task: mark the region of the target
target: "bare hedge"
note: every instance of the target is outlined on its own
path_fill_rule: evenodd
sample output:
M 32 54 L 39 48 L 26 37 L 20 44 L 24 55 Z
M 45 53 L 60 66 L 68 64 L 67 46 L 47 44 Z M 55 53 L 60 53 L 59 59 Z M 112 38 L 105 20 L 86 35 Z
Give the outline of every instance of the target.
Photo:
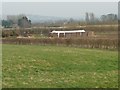
M 69 38 L 43 38 L 39 39 L 31 38 L 15 38 L 9 39 L 11 38 L 4 38 L 6 39 L 2 39 L 2 43 L 5 44 L 11 44 L 26 45 L 59 45 L 72 46 L 84 48 L 92 48 L 107 49 L 118 49 L 118 39 L 107 39 L 109 38 L 105 39 L 103 39 L 95 38 L 97 39 L 93 38 L 78 38 L 80 39 L 72 38 L 67 39 Z

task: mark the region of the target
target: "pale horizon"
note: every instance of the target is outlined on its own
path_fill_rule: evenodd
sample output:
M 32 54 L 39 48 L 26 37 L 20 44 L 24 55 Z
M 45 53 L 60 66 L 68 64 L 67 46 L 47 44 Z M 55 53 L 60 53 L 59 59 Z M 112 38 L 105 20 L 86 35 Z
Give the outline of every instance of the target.
M 18 14 L 33 15 L 47 16 L 62 17 L 75 17 L 84 18 L 86 12 L 90 13 L 94 13 L 96 17 L 100 17 L 102 15 L 111 14 L 109 13 L 117 14 L 118 12 L 118 3 L 116 2 L 72 2 L 74 3 L 68 2 L 18 2 L 20 3 L 16 2 L 3 2 L 2 5 L 2 15 L 20 15 Z

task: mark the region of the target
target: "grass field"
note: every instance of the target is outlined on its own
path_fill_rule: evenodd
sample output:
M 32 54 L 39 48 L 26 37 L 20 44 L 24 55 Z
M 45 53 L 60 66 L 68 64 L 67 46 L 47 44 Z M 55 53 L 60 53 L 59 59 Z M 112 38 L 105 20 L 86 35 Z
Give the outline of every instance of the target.
M 113 88 L 118 87 L 118 70 L 117 72 L 118 66 L 118 58 L 117 51 L 111 51 L 92 49 L 85 49 L 70 47 L 66 47 L 58 46 L 60 47 L 54 46 L 45 46 L 25 45 L 5 45 L 4 43 L 3 48 L 3 69 L 3 88 L 6 87 L 14 87 L 19 88 L 24 87 L 24 88 L 28 87 L 33 88 L 45 88 L 43 87 L 49 88 L 60 87 L 69 88 L 67 87 L 73 88 L 71 87 L 78 88 L 107 88 L 105 87 Z

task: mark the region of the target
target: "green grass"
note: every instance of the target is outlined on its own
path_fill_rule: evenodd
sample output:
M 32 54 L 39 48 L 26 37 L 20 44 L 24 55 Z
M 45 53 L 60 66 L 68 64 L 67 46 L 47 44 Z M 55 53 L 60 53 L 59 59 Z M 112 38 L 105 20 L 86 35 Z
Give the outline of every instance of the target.
M 97 49 L 85 49 L 69 47 L 46 46 L 24 45 L 3 45 L 3 73 L 3 87 L 9 87 L 22 88 L 20 87 L 28 88 L 26 87 L 35 88 L 47 88 L 62 87 L 69 88 L 67 87 L 73 88 L 71 87 L 78 88 L 107 88 L 105 87 L 113 88 L 118 87 L 118 70 L 117 72 L 118 66 L 118 58 L 117 51 L 95 50 Z

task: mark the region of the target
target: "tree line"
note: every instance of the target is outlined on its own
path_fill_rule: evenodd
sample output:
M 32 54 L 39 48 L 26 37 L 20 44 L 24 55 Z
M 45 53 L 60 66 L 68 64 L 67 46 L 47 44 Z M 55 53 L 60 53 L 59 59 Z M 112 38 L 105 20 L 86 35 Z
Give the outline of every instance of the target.
M 103 25 L 101 24 L 106 25 L 104 24 L 110 25 L 117 24 L 118 22 L 118 18 L 117 14 L 112 14 L 112 13 L 105 15 L 101 15 L 100 17 L 96 17 L 94 13 L 90 13 L 86 12 L 85 15 L 85 19 L 81 20 L 76 19 L 72 18 L 59 20 L 55 21 L 47 21 L 40 23 L 41 22 L 37 23 L 31 23 L 31 19 L 30 21 L 27 16 L 23 15 L 14 16 L 10 16 L 6 19 L 8 20 L 2 20 L 2 26 L 6 28 L 13 27 L 28 28 L 33 26 L 34 28 L 34 26 L 38 27 L 42 26 L 43 27 L 62 27 L 69 26 L 67 27 L 71 26 L 75 26 L 88 25 Z
M 16 27 L 17 28 L 18 27 L 23 28 L 27 28 L 31 27 L 31 20 L 28 19 L 27 16 L 24 16 L 16 18 L 13 16 L 12 16 L 6 20 L 2 20 L 2 26 L 5 28 L 9 28 Z
M 100 17 L 96 17 L 94 13 L 90 13 L 86 12 L 85 15 L 85 19 L 81 20 L 76 19 L 72 18 L 62 20 L 58 20 L 53 22 L 54 21 L 49 22 L 35 23 L 32 25 L 35 26 L 40 27 L 38 26 L 47 27 L 74 27 L 79 26 L 94 25 L 113 25 L 118 24 L 118 18 L 117 14 L 112 14 L 112 13 L 105 15 L 101 15 Z

